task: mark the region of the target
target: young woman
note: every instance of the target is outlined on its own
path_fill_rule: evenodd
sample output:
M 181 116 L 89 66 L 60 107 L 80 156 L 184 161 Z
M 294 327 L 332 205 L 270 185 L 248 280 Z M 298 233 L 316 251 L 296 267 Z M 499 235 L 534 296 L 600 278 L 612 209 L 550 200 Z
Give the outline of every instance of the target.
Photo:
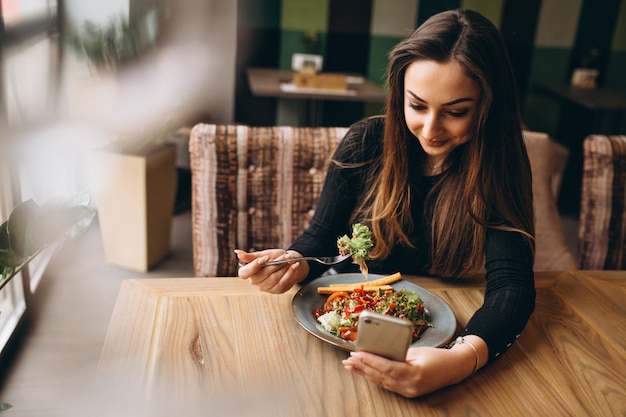
M 518 100 L 512 71 L 499 31 L 477 12 L 456 10 L 434 15 L 391 52 L 387 79 L 389 93 L 385 116 L 367 119 L 353 125 L 335 153 L 315 215 L 309 227 L 288 250 L 272 249 L 251 253 L 238 251 L 238 258 L 250 264 L 240 269 L 239 275 L 266 292 L 282 293 L 301 281 L 319 276 L 326 270 L 319 264 L 302 262 L 264 267 L 264 263 L 272 259 L 336 253 L 336 237 L 350 232 L 351 225 L 357 222 L 369 225 L 375 243 L 368 265 L 370 272 L 382 274 L 397 272 L 410 275 L 432 274 L 442 277 L 461 277 L 484 270 L 486 279 L 485 302 L 475 313 L 461 334 L 462 338 L 448 349 L 421 347 L 410 349 L 406 362 L 394 362 L 366 352 L 354 352 L 344 362 L 344 366 L 387 389 L 408 397 L 415 397 L 461 381 L 505 351 L 519 336 L 534 308 L 534 229 L 530 166 L 523 141 Z M 335 268 L 344 273 L 356 265 L 344 263 Z

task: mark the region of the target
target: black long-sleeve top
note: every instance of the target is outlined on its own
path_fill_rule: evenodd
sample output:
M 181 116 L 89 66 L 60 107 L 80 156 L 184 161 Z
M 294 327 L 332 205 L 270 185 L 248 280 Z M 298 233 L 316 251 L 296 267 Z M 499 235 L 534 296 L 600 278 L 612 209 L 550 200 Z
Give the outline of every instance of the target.
M 535 296 L 532 250 L 528 242 L 520 233 L 488 228 L 486 237 L 485 254 L 486 287 L 484 302 L 471 318 L 461 335 L 477 335 L 487 342 L 490 362 L 505 351 L 516 339 L 526 324 L 534 308 Z M 337 253 L 336 239 L 343 234 L 351 235 L 352 215 L 368 190 L 368 178 L 377 172 L 377 159 L 381 155 L 384 118 L 373 118 L 354 124 L 335 152 L 333 160 L 346 163 L 341 167 L 331 161 L 317 208 L 309 227 L 289 248 L 306 255 L 323 255 Z M 414 227 L 406 232 L 414 247 L 398 243 L 386 259 L 367 261 L 370 273 L 387 274 L 398 272 L 407 275 L 427 275 L 431 262 L 431 222 L 432 212 L 427 205 L 426 197 L 440 176 L 422 176 L 419 164 L 410 167 L 411 206 Z M 419 141 L 409 139 L 409 161 L 419 161 Z M 308 280 L 320 276 L 328 268 L 311 262 Z M 338 272 L 350 272 L 359 270 L 357 266 L 347 261 L 335 267 Z

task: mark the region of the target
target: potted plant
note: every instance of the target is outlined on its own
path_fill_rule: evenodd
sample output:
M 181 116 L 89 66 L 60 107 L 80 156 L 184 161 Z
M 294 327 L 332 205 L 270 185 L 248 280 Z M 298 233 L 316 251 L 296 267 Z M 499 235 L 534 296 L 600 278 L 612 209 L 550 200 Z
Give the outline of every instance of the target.
M 320 42 L 318 32 L 311 30 L 302 33 L 300 39 L 304 47 L 304 53 L 294 53 L 292 57 L 292 69 L 302 74 L 311 75 L 318 73 L 322 70 L 323 62 L 323 57 L 320 53 Z
M 127 269 L 146 272 L 166 257 L 170 250 L 171 229 L 177 188 L 176 145 L 172 143 L 154 143 L 149 146 L 137 147 L 126 147 L 115 142 L 108 146 L 97 150 L 93 154 L 93 162 L 99 224 L 102 236 L 105 255 L 107 262 Z
M 115 139 L 105 146 L 96 150 L 93 155 L 98 216 L 102 234 L 105 256 L 108 262 L 123 268 L 145 272 L 158 263 L 169 253 L 172 217 L 175 204 L 177 182 L 176 159 L 176 144 L 164 141 L 164 133 L 175 128 L 164 123 L 148 132 L 135 133 L 111 134 Z M 120 15 L 112 17 L 104 26 L 87 21 L 81 30 L 70 32 L 66 40 L 70 47 L 100 74 L 108 74 L 116 77 L 128 65 L 156 46 L 158 29 L 156 13 L 152 8 L 146 12 L 129 19 Z M 126 86 L 122 83 L 123 77 L 119 77 L 118 89 L 123 92 Z
M 135 17 L 129 18 L 122 14 L 114 15 L 104 24 L 98 24 L 91 21 L 85 21 L 81 28 L 69 30 L 65 38 L 68 45 L 78 56 L 86 60 L 91 69 L 101 72 L 111 72 L 136 60 L 156 46 L 157 22 L 157 17 L 154 9 L 150 9 L 143 13 L 139 14 Z

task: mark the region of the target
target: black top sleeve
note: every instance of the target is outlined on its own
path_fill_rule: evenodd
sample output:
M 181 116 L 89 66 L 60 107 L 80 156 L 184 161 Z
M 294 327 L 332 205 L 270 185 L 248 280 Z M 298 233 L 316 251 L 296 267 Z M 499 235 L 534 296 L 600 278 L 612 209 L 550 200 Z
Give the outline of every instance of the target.
M 520 233 L 488 229 L 485 250 L 486 285 L 484 303 L 471 318 L 461 335 L 473 334 L 481 337 L 488 344 L 490 361 L 496 358 L 510 346 L 523 329 L 534 309 L 535 297 L 532 250 L 529 243 Z M 370 119 L 354 124 L 336 150 L 332 160 L 341 162 L 341 166 L 331 161 L 317 208 L 309 227 L 290 247 L 304 255 L 323 256 L 336 255 L 338 237 L 351 232 L 351 218 L 368 188 L 368 180 L 372 174 L 376 175 L 379 157 L 382 151 L 383 119 Z M 398 272 L 407 275 L 427 275 L 431 260 L 430 223 L 424 210 L 425 196 L 436 181 L 436 177 L 419 177 L 410 185 L 416 188 L 414 201 L 411 202 L 415 228 L 407 233 L 414 247 L 397 245 L 387 259 L 367 261 L 370 273 L 387 274 Z M 307 281 L 323 274 L 329 268 L 317 263 L 309 263 L 310 271 Z M 358 266 L 345 262 L 334 268 L 339 272 L 358 272 Z
M 485 252 L 486 282 L 485 296 L 483 304 L 474 314 L 461 334 L 465 335 L 472 334 L 480 336 L 488 344 L 490 361 L 496 358 L 507 349 L 521 333 L 534 309 L 536 292 L 534 285 L 534 274 L 532 268 L 533 261 L 532 250 L 528 242 L 521 234 L 516 232 L 488 229 Z
M 375 161 L 380 152 L 380 137 L 382 124 L 376 123 L 359 122 L 352 126 L 336 150 L 329 165 L 318 204 L 308 229 L 289 248 L 304 254 L 315 254 L 315 256 L 332 256 L 337 254 L 337 240 L 339 236 L 351 233 L 350 219 L 367 187 L 364 181 L 370 171 L 375 168 Z M 310 269 L 309 278 L 317 277 L 326 271 L 329 267 L 316 263 L 309 263 Z

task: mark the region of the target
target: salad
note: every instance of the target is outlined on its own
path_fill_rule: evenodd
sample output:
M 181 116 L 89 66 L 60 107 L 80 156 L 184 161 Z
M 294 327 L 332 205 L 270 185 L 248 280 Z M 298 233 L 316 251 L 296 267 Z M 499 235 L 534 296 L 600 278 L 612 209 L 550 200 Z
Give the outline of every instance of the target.
M 359 223 L 357 223 L 352 226 L 352 233 L 351 237 L 345 235 L 338 238 L 337 245 L 340 255 L 345 255 L 350 254 L 355 264 L 359 265 L 361 271 L 367 280 L 368 274 L 368 269 L 365 261 L 369 259 L 369 250 L 373 247 L 373 243 L 371 239 L 371 233 L 368 227 Z
M 417 340 L 425 329 L 433 326 L 426 318 L 424 303 L 416 292 L 404 289 L 398 290 L 386 290 L 366 291 L 362 288 L 351 292 L 340 291 L 332 293 L 327 299 L 322 309 L 313 312 L 318 323 L 328 332 L 345 340 L 356 341 L 358 320 L 360 312 L 366 309 L 393 316 L 410 320 L 414 325 L 413 341 Z

